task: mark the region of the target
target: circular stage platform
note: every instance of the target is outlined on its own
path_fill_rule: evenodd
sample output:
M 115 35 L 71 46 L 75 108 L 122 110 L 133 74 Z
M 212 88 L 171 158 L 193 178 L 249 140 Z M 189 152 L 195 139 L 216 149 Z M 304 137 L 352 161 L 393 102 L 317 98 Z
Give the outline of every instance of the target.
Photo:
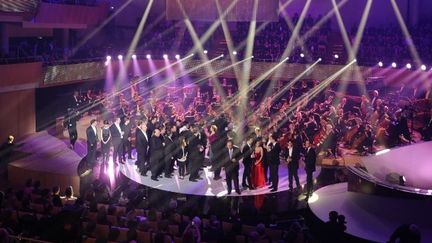
M 314 192 L 315 200 L 309 200 L 309 207 L 314 214 L 324 222 L 328 221 L 328 213 L 333 210 L 341 214 L 345 215 L 347 223 L 347 233 L 361 238 L 377 242 L 386 242 L 397 227 L 406 223 L 415 223 L 419 228 L 422 235 L 422 242 L 432 242 L 432 212 L 430 209 L 432 203 L 428 200 L 422 200 L 377 196 L 347 191 L 347 183 L 340 183 L 321 188 Z
M 280 192 L 288 190 L 288 171 L 286 165 L 280 165 L 279 172 L 279 187 L 277 192 L 270 192 L 268 186 L 255 190 L 242 190 L 241 187 L 241 181 L 243 173 L 243 167 L 240 168 L 239 176 L 240 188 L 243 192 L 239 195 L 233 190 L 231 194 L 227 195 L 227 189 L 224 172 L 221 172 L 222 179 L 215 181 L 213 178 L 213 172 L 209 171 L 208 167 L 204 168 L 200 175 L 203 179 L 196 182 L 189 181 L 187 176 L 183 179 L 179 179 L 177 171 L 176 170 L 173 178 L 160 178 L 156 181 L 151 180 L 149 176 L 144 177 L 139 174 L 133 162 L 129 162 L 120 166 L 120 170 L 125 176 L 134 181 L 145 186 L 165 191 L 182 194 L 206 196 L 215 196 L 219 197 L 226 196 L 248 196 L 262 195 Z M 301 185 L 306 184 L 306 174 L 303 168 L 299 168 L 299 177 Z M 319 166 L 314 173 L 314 178 L 321 172 Z M 151 175 L 150 171 L 147 175 Z

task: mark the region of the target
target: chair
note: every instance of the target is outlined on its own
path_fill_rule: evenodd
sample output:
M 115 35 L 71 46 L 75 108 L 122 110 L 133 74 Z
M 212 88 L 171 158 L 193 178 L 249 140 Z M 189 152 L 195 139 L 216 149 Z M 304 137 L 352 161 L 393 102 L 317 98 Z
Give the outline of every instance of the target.
M 151 236 L 150 232 L 138 231 L 137 232 L 137 236 L 138 234 L 137 238 L 138 242 L 146 243 L 151 241 Z
M 236 243 L 246 243 L 246 237 L 243 235 L 236 235 Z
M 120 232 L 118 238 L 117 237 L 117 242 L 123 242 L 127 241 L 127 233 L 129 229 L 127 228 L 118 228 Z
M 224 232 L 227 233 L 231 231 L 232 227 L 232 223 L 224 222 L 222 222 L 222 227 Z
M 174 236 L 177 236 L 179 233 L 179 226 L 177 225 L 169 225 L 168 228 L 169 233 Z
M 109 234 L 109 227 L 108 225 L 96 224 L 95 235 L 97 236 L 101 236 L 105 238 L 108 238 Z
M 157 221 L 160 221 L 162 217 L 162 212 L 157 211 L 156 213 L 156 217 Z
M 121 206 L 117 206 L 116 209 L 116 215 L 119 216 L 124 216 L 126 213 L 126 207 Z
M 110 223 L 112 226 L 118 226 L 117 216 L 111 215 L 107 215 L 107 219 Z
M 256 230 L 256 227 L 254 226 L 247 225 L 243 225 L 242 228 L 242 234 L 247 235 L 249 235 L 249 233 Z
M 174 243 L 183 243 L 183 241 L 182 237 L 174 237 Z
M 149 226 L 152 231 L 155 232 L 157 231 L 158 227 L 158 223 L 156 222 L 148 221 Z
M 90 221 L 96 222 L 97 217 L 97 213 L 93 212 L 88 212 L 87 215 L 87 217 L 89 220 Z
M 144 209 L 135 209 L 136 215 L 139 216 L 146 216 Z
M 88 238 L 84 240 L 83 243 L 95 243 L 96 241 L 96 239 L 94 238 Z
M 280 240 L 282 236 L 282 231 L 277 229 L 266 228 L 265 233 L 269 236 L 272 241 Z
M 107 210 L 108 210 L 109 205 L 100 203 L 98 203 L 97 206 L 97 210 L 98 210 L 103 207 Z
M 42 204 L 30 203 L 30 208 L 33 209 L 38 213 L 43 213 L 44 211 L 44 206 Z

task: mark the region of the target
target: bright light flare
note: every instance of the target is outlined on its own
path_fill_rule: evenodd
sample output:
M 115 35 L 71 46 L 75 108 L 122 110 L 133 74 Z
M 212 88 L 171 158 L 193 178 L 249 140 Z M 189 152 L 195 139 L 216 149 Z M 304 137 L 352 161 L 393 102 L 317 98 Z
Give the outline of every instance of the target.
M 378 66 L 381 67 L 383 67 L 383 62 L 381 60 L 379 63 L 378 61 Z
M 412 66 L 409 62 L 407 65 L 406 63 L 406 68 L 409 69 L 413 68 L 412 67 Z
M 113 58 L 111 56 L 107 56 L 106 59 L 108 61 L 109 61 Z
M 392 62 L 391 66 L 394 68 L 398 67 L 396 66 L 398 65 L 394 62 Z
M 152 55 L 148 54 L 146 56 L 147 59 L 150 59 L 152 57 L 150 56 Z
M 122 55 L 118 55 L 118 59 L 121 60 L 123 59 L 123 56 Z
M 422 71 L 426 71 L 427 67 L 426 69 L 426 65 L 421 65 L 421 69 Z
M 168 58 L 168 55 L 167 54 L 163 54 L 163 58 L 166 59 Z
M 175 58 L 178 60 L 180 59 L 180 55 L 178 54 L 174 56 L 176 57 Z
M 138 57 L 136 56 L 138 55 L 134 54 L 132 56 L 133 59 L 136 59 Z

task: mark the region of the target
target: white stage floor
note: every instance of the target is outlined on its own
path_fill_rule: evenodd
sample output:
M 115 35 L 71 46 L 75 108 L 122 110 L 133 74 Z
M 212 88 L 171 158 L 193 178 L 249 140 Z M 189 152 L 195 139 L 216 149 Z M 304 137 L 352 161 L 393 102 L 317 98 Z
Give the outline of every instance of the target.
M 147 177 L 143 177 L 137 172 L 136 167 L 132 161 L 120 166 L 120 170 L 126 177 L 140 184 L 157 189 L 176 193 L 209 196 L 239 196 L 233 189 L 231 195 L 227 195 L 225 176 L 223 170 L 221 173 L 222 179 L 215 181 L 213 178 L 213 172 L 209 172 L 209 167 L 206 167 L 201 175 L 203 179 L 196 182 L 189 181 L 187 176 L 183 180 L 179 179 L 177 169 L 172 178 L 159 178 L 159 181 L 154 181 L 150 179 L 150 171 Z M 288 171 L 286 165 L 281 164 L 279 168 L 279 184 L 277 192 L 286 191 L 288 190 Z M 240 196 L 247 196 L 260 195 L 272 193 L 267 187 L 267 186 L 263 188 L 254 190 L 242 190 L 241 186 L 241 182 L 243 173 L 243 168 L 241 165 L 239 178 L 240 188 L 242 192 Z M 306 174 L 302 166 L 299 170 L 299 177 L 301 185 L 306 184 Z M 314 172 L 314 178 L 320 173 L 320 167 L 317 167 L 317 171 Z
M 347 223 L 347 233 L 361 238 L 378 242 L 386 242 L 397 227 L 406 223 L 414 223 L 419 227 L 422 234 L 422 242 L 432 242 L 432 217 L 431 202 L 426 200 L 419 200 L 396 198 L 384 197 L 352 192 L 347 192 L 347 183 L 340 183 L 321 188 L 314 192 L 315 200 L 309 202 L 309 206 L 313 213 L 323 221 L 328 221 L 328 213 L 333 210 L 341 214 L 345 215 Z

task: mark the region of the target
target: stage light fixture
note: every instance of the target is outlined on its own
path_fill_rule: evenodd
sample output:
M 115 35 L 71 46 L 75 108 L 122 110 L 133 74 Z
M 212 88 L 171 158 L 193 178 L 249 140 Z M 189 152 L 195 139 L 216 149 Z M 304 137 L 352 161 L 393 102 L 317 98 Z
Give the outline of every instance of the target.
M 394 62 L 392 62 L 391 66 L 394 68 L 398 67 L 396 66 L 398 65 Z
M 421 64 L 421 70 L 424 71 L 428 68 L 425 67 L 427 66 L 423 64 L 422 66 Z
M 383 67 L 383 62 L 381 60 L 379 63 L 378 61 L 378 66 L 381 67 Z
M 163 58 L 166 59 L 168 58 L 168 55 L 167 54 L 163 54 Z
M 334 56 L 335 59 L 338 59 L 340 57 L 338 56 L 340 55 L 336 54 Z
M 318 61 L 321 62 L 322 60 L 322 58 L 319 58 Z
M 409 62 L 407 65 L 406 63 L 406 68 L 409 69 L 413 68 L 412 67 L 412 66 Z
M 237 55 L 237 51 L 233 51 L 232 55 L 233 53 L 233 55 Z
M 134 53 L 132 56 L 133 59 L 136 59 L 137 57 Z
M 301 53 L 300 56 L 302 58 L 306 57 L 305 56 L 304 53 Z
M 176 55 L 175 56 L 176 59 L 180 59 L 180 55 L 178 54 Z
M 221 57 L 224 57 L 224 54 L 221 54 Z
M 122 55 L 118 55 L 118 59 L 121 60 L 123 59 L 123 56 Z
M 106 57 L 107 62 L 108 61 L 110 61 L 112 57 L 109 55 Z
M 150 59 L 152 57 L 150 56 L 152 55 L 148 54 L 146 56 L 147 59 Z
M 204 50 L 203 53 L 206 54 L 209 52 L 206 50 Z

